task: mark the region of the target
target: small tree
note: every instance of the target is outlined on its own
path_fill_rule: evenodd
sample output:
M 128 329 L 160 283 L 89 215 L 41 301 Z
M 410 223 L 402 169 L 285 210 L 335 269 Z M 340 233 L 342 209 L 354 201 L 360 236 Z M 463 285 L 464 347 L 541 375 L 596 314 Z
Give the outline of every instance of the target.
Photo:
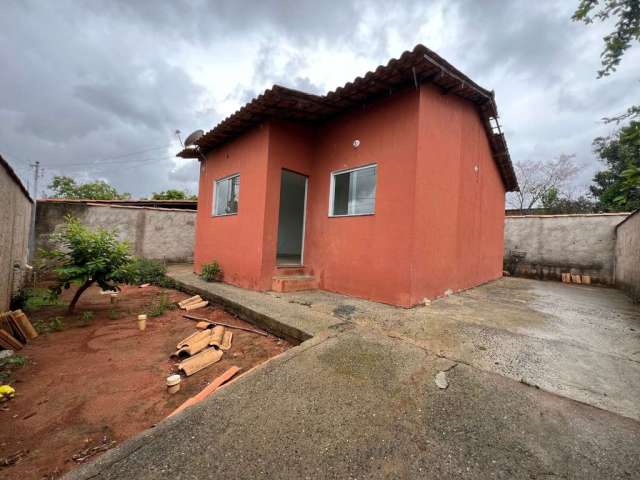
M 132 266 L 132 260 L 127 243 L 118 241 L 114 232 L 103 229 L 91 230 L 84 226 L 75 217 L 67 216 L 62 230 L 58 233 L 51 235 L 51 240 L 57 244 L 57 248 L 42 253 L 44 257 L 54 261 L 53 270 L 57 276 L 58 284 L 51 289 L 53 294 L 60 295 L 63 289 L 68 289 L 73 283 L 79 286 L 68 307 L 68 313 L 73 313 L 77 302 L 82 294 L 92 285 L 96 283 L 104 290 L 119 290 L 118 284 L 126 275 L 127 270 Z

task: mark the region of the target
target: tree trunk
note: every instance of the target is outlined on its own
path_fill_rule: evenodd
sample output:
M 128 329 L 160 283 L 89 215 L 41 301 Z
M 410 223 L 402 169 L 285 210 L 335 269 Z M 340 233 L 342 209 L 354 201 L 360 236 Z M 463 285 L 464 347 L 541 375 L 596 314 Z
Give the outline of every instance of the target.
M 90 279 L 85 282 L 76 292 L 69 305 L 67 312 L 67 314 L 73 314 L 75 309 L 75 306 L 80 297 L 84 291 L 92 285 L 95 281 L 96 280 Z

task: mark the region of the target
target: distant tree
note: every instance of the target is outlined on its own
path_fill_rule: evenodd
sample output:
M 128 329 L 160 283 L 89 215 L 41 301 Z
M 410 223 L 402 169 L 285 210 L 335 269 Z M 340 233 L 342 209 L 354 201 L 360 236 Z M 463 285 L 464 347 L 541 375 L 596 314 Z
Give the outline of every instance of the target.
M 104 290 L 119 290 L 118 283 L 129 275 L 133 260 L 129 252 L 129 247 L 127 243 L 118 241 L 115 233 L 104 229 L 91 230 L 84 226 L 75 217 L 67 216 L 61 230 L 57 233 L 51 235 L 51 240 L 57 247 L 50 250 L 42 250 L 39 255 L 53 262 L 52 268 L 57 278 L 57 284 L 50 289 L 54 295 L 60 295 L 63 289 L 69 289 L 73 283 L 78 287 L 68 307 L 68 314 L 73 313 L 77 302 L 82 294 L 92 285 L 96 283 Z
M 594 150 L 606 166 L 605 170 L 598 172 L 593 179 L 593 184 L 590 188 L 592 194 L 598 203 L 598 208 L 605 211 L 628 211 L 640 208 L 640 121 L 631 121 L 629 125 L 621 128 L 611 136 L 606 138 L 600 137 L 594 141 Z
M 169 190 L 159 192 L 159 193 L 154 192 L 151 199 L 154 200 L 197 200 L 197 196 L 191 195 L 186 191 L 179 190 L 175 189 L 167 189 Z
M 623 56 L 634 40 L 640 42 L 640 0 L 581 0 L 572 18 L 575 21 L 579 21 L 590 24 L 597 20 L 604 22 L 611 18 L 616 18 L 615 29 L 604 37 L 604 49 L 601 55 L 602 69 L 598 71 L 598 79 L 615 72 Z M 627 112 L 612 118 L 605 118 L 605 121 L 620 121 L 627 118 L 634 118 L 640 116 L 640 105 L 635 105 L 628 108 Z
M 546 210 L 547 213 L 558 214 L 567 214 L 594 213 L 596 210 L 596 203 L 585 196 L 579 196 L 576 200 L 567 194 L 562 195 L 555 187 L 548 190 L 541 200 L 542 207 Z
M 546 161 L 518 162 L 514 164 L 520 191 L 511 193 L 507 199 L 508 206 L 523 211 L 542 205 L 542 200 L 546 198 L 553 192 L 562 197 L 566 197 L 570 180 L 574 177 L 578 170 L 574 160 L 575 156 L 562 154 L 555 159 Z
M 53 193 L 52 198 L 78 199 L 107 200 L 128 199 L 132 196 L 128 193 L 119 193 L 116 189 L 106 182 L 100 180 L 83 184 L 77 184 L 73 178 L 66 176 L 54 176 L 53 181 L 47 186 Z

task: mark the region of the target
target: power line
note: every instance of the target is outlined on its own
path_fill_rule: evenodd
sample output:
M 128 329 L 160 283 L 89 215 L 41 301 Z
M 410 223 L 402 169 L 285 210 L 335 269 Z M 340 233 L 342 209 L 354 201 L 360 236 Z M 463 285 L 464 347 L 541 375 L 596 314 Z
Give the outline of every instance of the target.
M 122 163 L 127 163 L 130 159 L 122 160 L 124 158 L 135 156 L 140 154 L 149 152 L 155 150 L 165 149 L 170 147 L 174 144 L 162 145 L 164 146 L 153 147 L 110 157 L 105 157 L 91 162 L 92 164 L 103 163 L 113 164 Z M 89 164 L 86 162 L 74 162 L 70 163 L 56 164 L 62 166 L 85 166 Z
M 120 163 L 86 163 L 84 164 L 76 164 L 72 166 L 69 166 L 65 164 L 59 165 L 49 165 L 49 170 L 69 170 L 73 171 L 84 170 L 99 170 L 109 168 L 120 165 Z M 129 160 L 128 165 L 133 168 L 140 166 L 175 158 L 174 154 L 169 156 L 161 157 L 151 157 L 133 161 Z

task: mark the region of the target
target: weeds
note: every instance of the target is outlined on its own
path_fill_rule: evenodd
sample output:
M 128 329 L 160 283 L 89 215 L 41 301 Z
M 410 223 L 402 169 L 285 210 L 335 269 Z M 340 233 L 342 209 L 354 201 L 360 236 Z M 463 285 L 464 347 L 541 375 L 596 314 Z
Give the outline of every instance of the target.
M 57 316 L 47 322 L 43 320 L 38 320 L 32 323 L 33 325 L 38 332 L 42 334 L 49 333 L 56 331 L 60 331 L 64 330 L 64 321 L 63 317 Z
M 120 319 L 120 314 L 115 308 L 111 308 L 109 312 L 109 318 L 112 320 L 117 320 L 119 317 Z
M 162 293 L 159 297 L 159 301 L 153 304 L 148 311 L 147 314 L 150 317 L 156 317 L 160 316 L 165 313 L 166 310 L 175 308 L 175 305 L 171 302 L 169 300 L 166 294 Z
M 223 277 L 223 271 L 218 262 L 214 261 L 207 264 L 202 265 L 201 275 L 202 279 L 208 282 L 217 281 L 221 281 Z
M 13 356 L 1 359 L 0 360 L 0 384 L 4 384 L 9 383 L 11 377 L 15 370 L 23 366 L 27 363 L 27 357 L 19 355 L 13 355 Z
M 50 306 L 58 306 L 66 304 L 48 289 L 42 288 L 24 288 L 12 301 L 12 308 L 16 309 L 21 308 L 29 312 L 36 311 L 43 307 Z
M 84 326 L 88 325 L 93 319 L 95 314 L 91 311 L 84 311 L 82 314 L 80 325 Z

